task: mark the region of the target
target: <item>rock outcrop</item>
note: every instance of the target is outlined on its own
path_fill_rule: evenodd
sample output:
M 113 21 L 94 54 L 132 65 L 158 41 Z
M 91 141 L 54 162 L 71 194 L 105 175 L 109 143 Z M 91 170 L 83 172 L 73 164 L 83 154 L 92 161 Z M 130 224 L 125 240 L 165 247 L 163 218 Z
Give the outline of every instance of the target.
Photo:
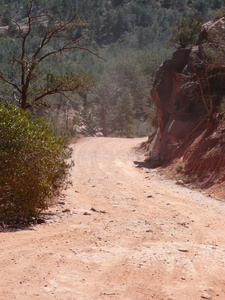
M 189 49 L 181 49 L 176 51 L 171 59 L 166 60 L 160 67 L 156 75 L 153 87 L 151 94 L 157 109 L 157 119 L 158 127 L 156 133 L 150 137 L 150 156 L 148 160 L 151 167 L 163 166 L 167 166 L 173 162 L 175 158 L 179 158 L 185 173 L 193 176 L 197 176 L 204 186 L 210 186 L 216 182 L 220 183 L 225 180 L 225 114 L 223 110 L 225 105 L 225 71 L 225 17 L 219 20 L 206 23 L 202 28 L 199 38 L 199 45 Z

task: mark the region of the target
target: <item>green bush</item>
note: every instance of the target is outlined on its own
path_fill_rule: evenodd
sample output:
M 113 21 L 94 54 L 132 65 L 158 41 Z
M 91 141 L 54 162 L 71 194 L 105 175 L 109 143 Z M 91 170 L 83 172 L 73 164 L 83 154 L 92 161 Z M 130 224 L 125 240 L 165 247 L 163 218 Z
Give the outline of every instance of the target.
M 69 150 L 66 148 L 62 139 L 54 135 L 49 126 L 44 120 L 40 119 L 33 120 L 28 118 L 28 113 L 12 105 L 5 107 L 0 103 L 0 221 L 7 224 L 12 223 L 27 223 L 37 218 L 41 212 L 49 207 L 52 197 L 58 194 L 61 189 L 65 187 L 68 173 L 70 165 L 64 159 L 69 157 Z

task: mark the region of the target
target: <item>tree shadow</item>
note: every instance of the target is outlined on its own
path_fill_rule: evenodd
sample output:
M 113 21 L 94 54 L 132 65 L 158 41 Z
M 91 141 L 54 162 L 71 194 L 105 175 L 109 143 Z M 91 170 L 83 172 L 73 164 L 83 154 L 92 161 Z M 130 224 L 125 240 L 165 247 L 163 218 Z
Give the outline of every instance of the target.
M 34 224 L 14 224 L 12 225 L 0 225 L 0 233 L 12 233 L 10 232 L 14 233 L 15 232 L 28 230 L 33 231 L 34 229 Z
M 45 223 L 46 225 L 46 220 L 49 219 L 49 216 L 53 216 L 57 214 L 56 213 L 48 212 L 44 212 L 42 213 L 41 213 L 39 218 L 33 222 L 32 223 L 24 224 L 14 223 L 16 224 L 5 224 L 0 222 L 0 233 L 5 233 L 21 231 L 29 230 L 31 231 L 35 230 L 36 225 L 39 225 Z

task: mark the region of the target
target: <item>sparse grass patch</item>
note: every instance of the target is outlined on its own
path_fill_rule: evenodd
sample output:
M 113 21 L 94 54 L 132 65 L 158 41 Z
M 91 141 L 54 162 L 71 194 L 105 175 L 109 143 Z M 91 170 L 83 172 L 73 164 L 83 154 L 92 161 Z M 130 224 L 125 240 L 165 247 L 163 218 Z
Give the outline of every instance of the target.
M 179 173 L 183 170 L 184 166 L 183 168 L 183 164 L 182 166 L 181 164 L 176 167 L 176 172 Z

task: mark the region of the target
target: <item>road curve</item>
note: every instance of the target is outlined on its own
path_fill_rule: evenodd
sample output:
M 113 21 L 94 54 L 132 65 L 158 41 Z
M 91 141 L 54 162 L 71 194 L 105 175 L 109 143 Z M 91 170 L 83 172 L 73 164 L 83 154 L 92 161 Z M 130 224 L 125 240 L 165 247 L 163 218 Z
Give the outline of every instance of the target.
M 48 213 L 49 219 L 47 223 L 24 230 L 0 233 L 0 254 L 1 264 L 0 299 L 25 299 L 97 300 L 105 299 L 138 300 L 194 300 L 207 298 L 225 300 L 225 236 L 224 231 L 225 209 L 224 203 L 204 196 L 198 192 L 176 185 L 174 181 L 165 179 L 157 170 L 149 170 L 145 168 L 137 168 L 137 163 L 145 158 L 135 148 L 145 139 L 97 138 L 85 138 L 72 145 L 75 165 L 71 173 L 72 186 Z

